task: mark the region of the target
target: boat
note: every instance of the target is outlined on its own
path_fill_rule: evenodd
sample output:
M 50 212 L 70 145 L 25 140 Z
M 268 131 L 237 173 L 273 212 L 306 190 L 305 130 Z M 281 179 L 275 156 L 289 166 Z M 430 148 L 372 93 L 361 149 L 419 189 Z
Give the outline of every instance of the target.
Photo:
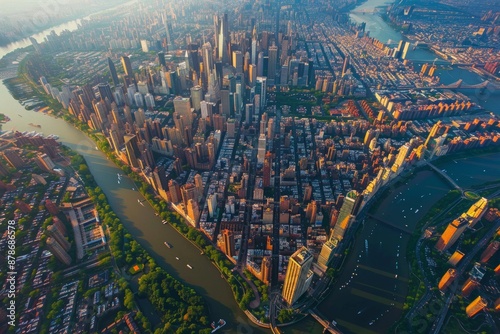
M 164 244 L 167 248 L 172 248 L 172 247 L 169 243 L 165 241 Z
M 176 256 L 176 260 L 179 260 L 178 256 L 177 258 Z
M 418 213 L 419 209 L 418 209 L 414 212 L 417 213 Z
M 216 323 L 214 322 L 213 321 L 211 325 L 213 329 L 211 332 L 211 333 L 215 333 L 218 330 L 226 325 L 226 322 L 222 319 L 218 319 L 220 320 Z
M 99 147 L 95 146 L 95 150 L 98 150 L 98 148 Z
M 166 225 L 168 222 L 169 221 L 163 220 L 162 221 L 163 225 Z
M 368 251 L 368 242 L 366 238 L 365 240 L 365 246 L 366 254 Z
M 41 125 L 32 123 L 29 123 L 28 125 L 39 128 L 41 128 Z
M 188 263 L 187 266 L 189 269 L 193 269 L 192 266 L 191 267 Z

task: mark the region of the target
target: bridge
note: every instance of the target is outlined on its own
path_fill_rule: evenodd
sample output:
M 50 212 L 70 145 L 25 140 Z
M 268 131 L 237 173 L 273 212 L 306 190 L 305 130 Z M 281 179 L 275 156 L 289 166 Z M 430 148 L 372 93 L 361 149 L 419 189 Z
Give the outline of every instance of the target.
M 406 228 L 395 223 L 385 220 L 382 218 L 375 216 L 372 215 L 368 213 L 367 216 L 367 217 L 375 220 L 378 222 L 397 230 L 403 233 L 411 235 L 412 233 L 412 231 L 408 228 Z
M 425 163 L 435 171 L 447 180 L 454 188 L 458 190 L 463 194 L 464 192 L 464 190 L 449 176 L 442 170 L 438 169 L 437 167 L 430 162 L 426 160 L 424 160 Z
M 320 314 L 319 316 L 319 311 L 311 309 L 308 310 L 308 311 L 313 317 L 316 320 L 324 327 L 324 329 L 323 333 L 327 332 L 335 334 L 342 334 L 342 332 L 341 332 L 332 326 L 330 322 L 326 320 Z
M 491 82 L 487 80 L 481 83 L 472 85 L 468 84 L 464 84 L 463 80 L 459 78 L 459 80 L 453 83 L 446 85 L 432 86 L 434 87 L 428 87 L 416 88 L 419 90 L 429 90 L 433 89 L 437 90 L 442 89 L 456 89 L 454 90 L 461 89 L 487 89 L 493 91 L 500 90 L 500 86 L 499 86 L 495 83 Z
M 376 8 L 368 8 L 366 9 L 361 9 L 350 11 L 350 13 L 355 13 L 368 14 L 377 13 L 379 10 Z

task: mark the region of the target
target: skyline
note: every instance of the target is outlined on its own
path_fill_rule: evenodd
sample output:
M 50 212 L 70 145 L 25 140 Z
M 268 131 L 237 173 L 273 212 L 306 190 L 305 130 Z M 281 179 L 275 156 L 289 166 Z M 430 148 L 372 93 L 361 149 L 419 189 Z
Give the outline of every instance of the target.
M 500 111 L 492 103 L 498 96 L 498 33 L 494 13 L 486 11 L 479 19 L 462 17 L 456 22 L 444 20 L 433 28 L 433 35 L 447 32 L 453 24 L 467 37 L 432 43 L 423 32 L 429 18 L 425 7 L 400 3 L 371 12 L 348 0 L 335 7 L 322 0 L 323 9 L 305 2 L 285 5 L 277 15 L 273 4 L 233 4 L 222 12 L 205 3 L 127 5 L 83 22 L 78 30 L 48 36 L 44 42 L 33 41 L 26 53 L 12 53 L 0 60 L 0 78 L 7 78 L 2 85 L 29 111 L 8 112 L 3 129 L 9 129 L 9 122 L 27 124 L 26 113 L 37 113 L 29 125 L 33 131 L 3 131 L 1 162 L 3 200 L 12 200 L 12 191 L 21 185 L 11 172 L 15 169 L 54 180 L 74 179 L 95 202 L 98 232 L 91 225 L 79 227 L 67 207 L 72 187 L 65 185 L 57 202 L 74 234 L 41 226 L 50 239 L 40 241 L 66 266 L 86 266 L 89 256 L 110 260 L 96 264 L 96 274 L 111 271 L 105 293 L 116 285 L 116 299 L 104 299 L 103 307 L 120 310 L 111 326 L 169 331 L 166 319 L 190 302 L 179 295 L 179 309 L 166 307 L 163 300 L 174 292 L 168 289 L 160 296 L 148 293 L 151 285 L 174 278 L 190 282 L 205 263 L 179 252 L 199 253 L 223 280 L 189 284 L 198 298 L 208 298 L 210 313 L 199 307 L 199 316 L 186 320 L 202 332 L 231 331 L 240 326 L 265 326 L 275 332 L 290 320 L 306 331 L 323 326 L 329 331 L 356 332 L 368 330 L 412 329 L 412 321 L 426 313 L 425 328 L 430 332 L 451 328 L 450 315 L 465 327 L 477 324 L 476 314 L 494 328 L 495 321 L 498 245 L 492 241 L 499 224 L 498 184 L 479 181 L 492 175 L 484 163 L 498 154 Z M 64 159 L 54 163 L 58 135 L 43 138 L 45 156 L 37 155 L 25 144 L 42 142 L 37 132 L 50 130 L 50 118 L 37 117 L 46 113 L 61 117 L 95 141 L 95 148 L 123 170 L 105 181 L 97 177 L 118 216 L 125 214 L 115 201 L 122 197 L 128 212 L 151 210 L 143 205 L 149 203 L 155 212 L 154 224 L 124 221 L 129 233 L 121 247 L 113 231 L 122 224 L 105 219 L 100 188 L 88 188 L 88 167 L 94 174 L 97 166 L 61 168 Z M 88 333 L 102 316 L 99 296 L 87 289 L 84 281 L 61 280 L 71 292 L 70 303 L 88 310 L 77 331 Z M 388 44 L 372 36 L 365 26 L 349 20 L 349 15 L 381 17 L 402 29 L 406 39 Z M 25 229 L 32 211 L 28 192 L 4 216 Z M 124 284 L 134 276 L 145 278 L 139 295 L 164 316 L 137 314 L 135 286 Z M 470 180 L 458 174 L 457 165 L 468 166 L 468 157 L 477 154 L 483 169 L 471 169 Z M 161 221 L 193 244 L 163 235 Z M 90 236 L 101 235 L 103 242 L 98 248 L 84 248 Z M 306 270 L 294 269 L 301 265 L 290 255 L 307 252 Z M 238 305 L 238 309 L 220 316 L 216 305 Z M 146 248 L 136 262 L 132 256 L 136 244 Z M 47 329 L 47 318 L 41 313 L 35 326 Z M 437 313 L 427 305 L 432 298 L 440 305 Z M 57 287 L 48 285 L 42 290 L 55 296 Z M 333 304 L 336 295 L 346 298 L 342 305 Z M 440 180 L 435 190 L 426 178 Z M 157 273 L 149 270 L 158 266 L 149 256 L 161 261 Z M 17 248 L 16 255 L 24 259 L 25 248 Z M 57 277 L 60 267 L 48 267 Z M 442 4 L 429 4 L 440 13 Z M 229 289 L 235 297 L 217 292 Z M 310 320 L 301 320 L 301 314 L 311 314 Z M 61 289 L 59 302 L 68 296 Z M 90 217 L 82 212 L 80 223 Z M 393 234 L 395 242 L 391 246 L 388 237 Z M 48 304 L 55 313 L 56 301 Z M 446 279 L 441 268 L 452 274 Z M 472 21 L 466 29 L 461 21 Z M 474 24 L 492 26 L 477 29 Z

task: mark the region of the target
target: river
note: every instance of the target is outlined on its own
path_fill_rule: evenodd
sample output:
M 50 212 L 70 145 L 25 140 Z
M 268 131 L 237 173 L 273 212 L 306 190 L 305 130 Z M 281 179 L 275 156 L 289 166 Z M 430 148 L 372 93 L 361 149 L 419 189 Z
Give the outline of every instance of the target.
M 398 31 L 396 31 L 382 19 L 379 13 L 369 11 L 376 8 L 385 8 L 394 2 L 386 0 L 368 0 L 351 11 L 350 16 L 351 20 L 357 23 L 366 22 L 366 31 L 370 31 L 370 36 L 375 38 L 385 43 L 397 44 L 404 36 Z M 438 68 L 436 73 L 440 78 L 440 82 L 444 84 L 450 84 L 462 79 L 464 83 L 473 85 L 485 81 L 477 74 L 453 65 L 453 70 L 449 70 Z M 485 91 L 485 94 L 480 94 L 479 90 L 472 89 L 470 90 L 460 90 L 474 102 L 477 103 L 487 110 L 491 111 L 500 116 L 500 91 Z M 429 50 L 420 48 L 416 48 L 416 50 L 409 50 L 407 59 L 417 61 L 426 61 L 431 63 L 437 58 L 437 63 L 450 65 L 450 63 L 441 59 L 435 54 Z M 422 64 L 416 64 L 416 70 L 420 71 Z
M 250 323 L 235 301 L 227 283 L 222 280 L 218 271 L 205 256 L 200 255 L 198 250 L 168 225 L 163 225 L 150 206 L 142 207 L 136 201 L 142 196 L 133 189 L 133 182 L 124 176 L 118 185 L 116 175 L 121 171 L 100 152 L 94 149 L 95 144 L 83 134 L 62 120 L 24 109 L 9 93 L 2 82 L 0 88 L 0 112 L 10 117 L 11 121 L 3 126 L 3 130 L 36 131 L 59 136 L 61 142 L 84 156 L 97 182 L 107 196 L 113 209 L 120 218 L 127 229 L 152 255 L 158 263 L 177 279 L 194 287 L 206 300 L 210 308 L 211 316 L 215 319 L 224 318 L 228 323 L 224 332 L 255 333 L 264 331 Z M 384 332 L 401 316 L 401 306 L 406 295 L 408 274 L 407 264 L 404 257 L 409 236 L 374 220 L 367 218 L 345 264 L 343 272 L 329 295 L 318 308 L 330 320 L 335 319 L 345 332 Z M 379 213 L 383 219 L 413 227 L 435 202 L 449 190 L 448 186 L 432 172 L 423 172 L 405 185 L 394 191 L 381 203 Z M 447 170 L 465 183 L 477 181 L 469 175 L 480 175 L 479 184 L 494 179 L 495 173 L 489 172 L 495 170 L 500 158 L 500 154 L 489 158 L 464 159 L 458 163 L 448 162 Z M 286 331 L 293 333 L 320 333 L 321 329 L 315 321 L 309 318 Z M 365 21 L 374 23 L 366 27 L 372 31 L 377 24 L 381 34 L 396 33 L 382 20 L 369 21 L 371 14 L 364 14 Z M 370 0 L 361 6 L 378 6 L 384 1 Z M 162 243 L 166 240 L 173 245 L 173 249 L 166 249 Z M 0 49 L 0 56 L 14 50 L 15 46 L 10 49 Z M 41 124 L 41 129 L 30 127 L 28 123 Z M 429 59 L 436 58 L 428 52 Z M 60 26 L 49 30 L 64 29 Z M 190 263 L 192 271 L 185 266 Z M 487 102 L 494 100 L 493 95 Z M 396 203 L 398 210 L 393 209 Z

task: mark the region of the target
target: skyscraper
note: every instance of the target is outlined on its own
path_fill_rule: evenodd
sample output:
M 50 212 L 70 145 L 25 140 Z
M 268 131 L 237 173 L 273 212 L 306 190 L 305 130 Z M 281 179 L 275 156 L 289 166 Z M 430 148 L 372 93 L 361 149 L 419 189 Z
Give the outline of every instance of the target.
M 481 255 L 480 261 L 481 263 L 485 263 L 488 262 L 491 257 L 497 252 L 500 247 L 500 242 L 496 240 L 492 241 Z
M 437 242 L 435 247 L 438 251 L 442 252 L 446 250 L 452 246 L 457 240 L 463 232 L 468 226 L 468 221 L 460 216 L 459 218 L 450 223 Z
M 448 269 L 441 279 L 438 285 L 439 290 L 443 291 L 453 282 L 456 277 L 456 270 L 452 268 L 450 269 Z
M 344 59 L 343 67 L 342 70 L 341 77 L 345 77 L 344 76 L 346 73 L 349 67 L 350 61 L 350 56 L 348 55 L 346 55 Z
M 222 61 L 223 64 L 227 64 L 229 60 L 228 53 L 229 34 L 227 13 L 223 13 L 222 17 L 216 17 L 215 22 L 216 29 L 217 47 L 217 51 L 218 59 Z
M 473 317 L 474 316 L 478 313 L 486 308 L 488 304 L 487 300 L 480 296 L 478 296 L 475 300 L 470 303 L 466 308 L 466 313 L 469 318 Z
M 252 34 L 252 38 L 251 51 L 252 51 L 251 56 L 251 63 L 252 65 L 256 65 L 257 53 L 257 33 L 256 26 L 254 26 Z
M 235 245 L 234 234 L 231 230 L 226 229 L 222 231 L 223 245 L 223 251 L 227 256 L 231 258 L 235 256 Z
M 49 237 L 46 241 L 46 244 L 51 253 L 60 261 L 66 265 L 70 264 L 72 260 L 70 256 L 69 255 L 59 243 L 53 238 Z
M 123 69 L 126 75 L 127 75 L 132 81 L 134 77 L 130 59 L 128 56 L 122 56 L 121 59 L 121 63 L 123 67 Z
M 312 280 L 313 273 L 310 269 L 313 261 L 313 257 L 306 247 L 302 247 L 290 256 L 282 292 L 282 296 L 289 306 L 290 305 L 294 304 L 308 289 Z
M 276 68 L 278 52 L 278 48 L 275 46 L 270 46 L 268 54 L 269 54 L 268 67 L 267 78 L 270 80 L 274 80 L 272 81 L 274 84 L 274 81 L 276 73 Z
M 338 243 L 337 239 L 333 239 L 331 240 L 327 240 L 323 245 L 317 261 L 317 264 L 324 270 L 328 269 L 328 265 L 333 257 L 335 248 L 336 248 Z
M 354 215 L 355 216 L 359 210 L 362 200 L 362 195 L 359 195 L 357 191 L 353 190 L 349 192 L 348 192 L 345 197 L 341 208 L 340 209 L 339 215 L 337 221 L 337 223 L 341 223 L 346 217 L 350 215 Z
M 116 68 L 112 60 L 108 56 L 107 61 L 108 59 L 108 65 L 109 69 L 113 82 L 114 86 L 116 87 L 120 84 L 117 73 Z

